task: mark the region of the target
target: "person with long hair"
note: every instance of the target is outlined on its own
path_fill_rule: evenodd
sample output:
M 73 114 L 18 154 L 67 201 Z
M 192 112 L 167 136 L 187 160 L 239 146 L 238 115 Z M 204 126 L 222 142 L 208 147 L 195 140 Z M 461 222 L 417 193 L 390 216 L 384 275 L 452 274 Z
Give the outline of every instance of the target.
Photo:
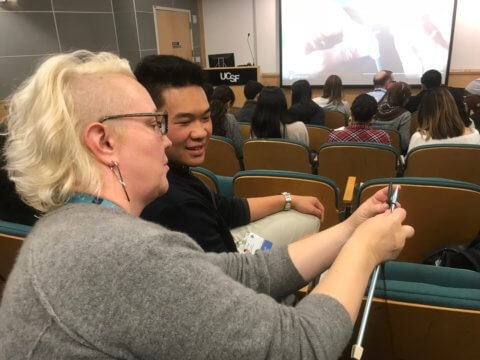
M 234 115 L 229 112 L 235 98 L 232 90 L 227 86 L 219 86 L 214 91 L 212 95 L 212 99 L 210 102 L 210 114 L 212 121 L 212 134 L 214 135 L 226 137 L 232 140 L 238 158 L 243 158 L 243 137 L 238 123 Z M 233 101 L 230 94 L 229 89 L 233 95 Z
M 323 95 L 319 97 L 314 98 L 313 100 L 326 111 L 334 111 L 341 112 L 346 118 L 350 118 L 350 110 L 349 103 L 343 99 L 343 87 L 341 78 L 337 75 L 330 75 L 326 80 L 323 89 Z
M 439 87 L 428 91 L 423 97 L 419 106 L 417 115 L 419 130 L 412 135 L 408 150 L 409 151 L 418 146 L 430 144 L 480 144 L 480 136 L 477 130 L 466 127 L 459 113 L 453 97 L 446 87 Z
M 254 114 L 252 118 L 251 128 L 252 138 L 282 138 L 301 142 L 308 146 L 309 142 L 308 132 L 305 125 L 302 121 L 296 121 L 290 117 L 288 113 L 287 102 L 284 93 L 279 87 L 272 86 L 268 86 L 263 88 L 260 94 Z
M 312 100 L 312 93 L 310 83 L 306 80 L 298 80 L 293 83 L 291 89 L 291 102 L 292 104 L 288 112 L 292 119 L 301 121 L 306 124 L 320 125 L 324 125 L 325 119 L 324 121 L 325 115 L 323 109 Z
M 370 124 L 371 128 L 386 130 L 397 130 L 400 134 L 401 149 L 403 154 L 407 151 L 410 138 L 410 132 L 411 114 L 405 107 L 410 97 L 411 93 L 409 85 L 403 82 L 397 82 L 388 89 L 385 99 L 378 104 L 377 112 L 374 116 L 372 121 Z
M 25 240 L 8 279 L 0 307 L 0 351 L 2 359 L 128 359 L 180 359 L 191 358 L 228 359 L 296 359 L 337 358 L 348 343 L 370 275 L 376 265 L 396 257 L 414 230 L 402 224 L 407 212 L 400 208 L 388 213 L 387 188 L 378 191 L 341 224 L 292 244 L 250 254 L 207 254 L 187 235 L 138 218 L 145 205 L 168 190 L 166 149 L 172 144 L 168 137 L 168 114 L 158 110 L 147 90 L 136 81 L 126 61 L 113 54 L 78 51 L 51 57 L 11 96 L 7 126 L 6 158 L 8 174 L 27 203 L 45 213 Z M 294 308 L 275 301 L 302 287 L 327 268 L 332 268 L 314 289 Z

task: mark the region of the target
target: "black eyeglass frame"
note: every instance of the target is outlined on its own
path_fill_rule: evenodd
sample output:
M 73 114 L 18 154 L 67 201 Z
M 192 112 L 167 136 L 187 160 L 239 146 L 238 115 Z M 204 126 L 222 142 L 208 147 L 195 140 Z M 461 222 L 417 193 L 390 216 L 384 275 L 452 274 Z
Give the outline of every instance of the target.
M 124 118 L 135 117 L 155 117 L 155 121 L 162 135 L 166 135 L 168 132 L 168 112 L 148 112 L 146 113 L 137 113 L 125 114 L 111 115 L 103 117 L 99 122 L 102 123 L 108 120 L 112 120 Z M 160 120 L 157 118 L 160 117 Z

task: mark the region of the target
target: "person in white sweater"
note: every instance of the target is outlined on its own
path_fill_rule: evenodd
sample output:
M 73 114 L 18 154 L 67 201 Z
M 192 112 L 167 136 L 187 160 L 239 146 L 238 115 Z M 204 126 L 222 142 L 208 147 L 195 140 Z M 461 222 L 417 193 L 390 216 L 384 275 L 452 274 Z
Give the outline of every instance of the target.
M 416 147 L 423 145 L 446 144 L 480 144 L 480 135 L 478 130 L 466 127 L 460 116 L 453 97 L 446 87 L 439 87 L 428 91 L 424 96 L 419 106 L 417 115 L 419 130 L 413 134 L 410 140 L 408 151 L 409 152 Z
M 401 208 L 388 212 L 387 189 L 380 190 L 343 223 L 290 245 L 252 254 L 205 253 L 189 236 L 139 219 L 139 214 L 146 205 L 168 190 L 166 149 L 172 144 L 167 135 L 168 114 L 158 111 L 147 90 L 136 81 L 126 61 L 108 53 L 94 54 L 83 50 L 54 56 L 45 61 L 11 98 L 7 123 L 8 133 L 6 148 L 7 170 L 17 189 L 28 204 L 45 213 L 25 241 L 7 283 L 0 308 L 0 359 L 11 359 L 333 359 L 339 357 L 350 336 L 370 274 L 376 265 L 397 256 L 413 229 L 401 224 L 407 213 Z M 309 295 L 294 308 L 275 302 L 310 281 L 328 267 L 332 268 Z

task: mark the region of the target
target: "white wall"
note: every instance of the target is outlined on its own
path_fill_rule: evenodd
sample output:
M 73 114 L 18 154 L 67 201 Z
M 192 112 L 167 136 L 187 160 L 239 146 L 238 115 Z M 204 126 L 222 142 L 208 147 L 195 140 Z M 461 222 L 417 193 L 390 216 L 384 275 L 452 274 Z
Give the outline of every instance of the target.
M 480 69 L 480 23 L 479 19 L 480 9 L 480 1 L 476 0 L 457 0 L 457 12 L 452 51 L 451 68 L 452 70 L 457 69 Z
M 240 65 L 248 63 L 252 63 L 252 57 L 250 53 L 247 41 L 247 34 L 250 33 L 250 42 L 253 53 L 255 44 L 254 15 L 253 0 L 203 0 L 203 9 L 206 53 L 209 54 L 234 52 L 236 65 Z
M 264 73 L 279 73 L 280 65 L 280 55 L 279 40 L 279 15 L 276 0 L 253 0 L 254 4 L 255 14 L 256 46 L 258 63 L 261 67 L 261 71 Z
M 234 52 L 237 65 L 251 62 L 246 39 L 248 32 L 252 33 L 254 44 L 259 65 L 263 73 L 279 73 L 280 69 L 279 58 L 280 49 L 279 47 L 278 0 L 203 0 L 206 47 L 207 54 L 218 52 Z M 450 70 L 480 69 L 480 22 L 477 17 L 480 12 L 480 0 L 457 0 L 457 13 Z

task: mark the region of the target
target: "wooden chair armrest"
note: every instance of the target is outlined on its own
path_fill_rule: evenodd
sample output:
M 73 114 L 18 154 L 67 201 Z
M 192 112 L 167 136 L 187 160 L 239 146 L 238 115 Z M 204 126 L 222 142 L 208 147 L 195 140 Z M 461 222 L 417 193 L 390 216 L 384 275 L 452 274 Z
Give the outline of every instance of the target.
M 343 200 L 344 204 L 351 204 L 353 200 L 353 197 L 356 180 L 356 177 L 352 176 L 349 176 L 347 182 L 345 189 Z

